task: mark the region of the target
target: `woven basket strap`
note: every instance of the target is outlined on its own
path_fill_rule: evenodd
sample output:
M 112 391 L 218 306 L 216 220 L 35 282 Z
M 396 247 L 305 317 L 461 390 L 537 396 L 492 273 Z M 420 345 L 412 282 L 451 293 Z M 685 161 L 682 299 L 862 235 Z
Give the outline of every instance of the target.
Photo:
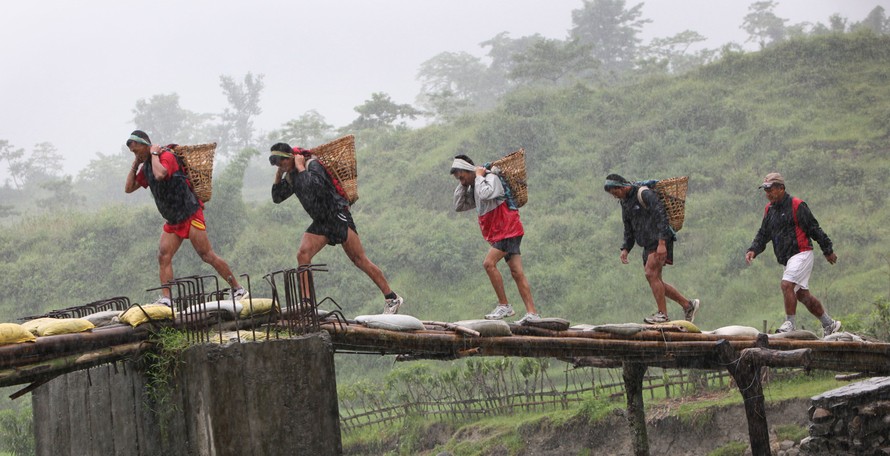
M 644 209 L 649 209 L 646 205 L 642 196 L 642 192 L 645 190 L 651 190 L 649 187 L 645 186 L 640 186 L 637 193 L 637 198 L 639 202 Z

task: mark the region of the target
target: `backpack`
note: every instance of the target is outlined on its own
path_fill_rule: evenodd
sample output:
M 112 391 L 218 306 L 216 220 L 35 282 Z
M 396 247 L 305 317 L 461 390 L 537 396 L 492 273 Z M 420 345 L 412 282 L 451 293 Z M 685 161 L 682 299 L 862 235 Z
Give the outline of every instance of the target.
M 637 194 L 637 200 L 643 208 L 648 209 L 642 197 L 642 191 L 647 190 L 655 191 L 665 208 L 668 218 L 669 224 L 675 233 L 682 229 L 685 216 L 685 208 L 686 194 L 688 186 L 688 176 L 677 177 L 661 180 L 657 180 L 653 179 L 635 182 L 634 185 L 639 187 Z

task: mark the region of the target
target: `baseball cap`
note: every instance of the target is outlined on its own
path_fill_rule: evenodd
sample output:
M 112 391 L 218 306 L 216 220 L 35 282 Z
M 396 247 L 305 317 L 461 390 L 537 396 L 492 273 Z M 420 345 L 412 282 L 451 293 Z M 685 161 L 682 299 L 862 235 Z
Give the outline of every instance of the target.
M 757 188 L 765 188 L 763 189 L 771 188 L 772 185 L 777 184 L 785 185 L 784 179 L 780 173 L 770 173 L 765 176 L 763 183 Z

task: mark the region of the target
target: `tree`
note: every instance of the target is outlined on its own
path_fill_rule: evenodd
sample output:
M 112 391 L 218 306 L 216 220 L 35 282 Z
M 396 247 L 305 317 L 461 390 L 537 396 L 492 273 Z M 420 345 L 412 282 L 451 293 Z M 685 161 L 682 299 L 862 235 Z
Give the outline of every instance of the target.
M 218 136 L 219 140 L 218 150 L 221 155 L 226 155 L 233 151 L 251 147 L 254 129 L 253 118 L 263 112 L 259 105 L 261 93 L 264 88 L 263 75 L 261 74 L 255 77 L 252 73 L 248 72 L 240 83 L 235 81 L 232 77 L 224 75 L 220 76 L 220 85 L 230 105 L 221 113 L 221 123 L 218 127 Z
M 421 83 L 421 91 L 417 98 L 418 104 L 429 111 L 431 115 L 443 120 L 467 111 L 488 108 L 496 101 L 497 95 L 491 91 L 491 86 L 488 82 L 490 75 L 487 68 L 480 59 L 465 52 L 443 52 L 421 64 L 417 78 Z
M 389 95 L 381 92 L 372 93 L 372 98 L 361 105 L 354 108 L 355 111 L 359 113 L 359 117 L 352 122 L 346 129 L 386 129 L 396 127 L 395 122 L 400 119 L 415 119 L 423 113 L 409 104 L 397 104 L 392 101 Z
M 310 110 L 301 115 L 299 118 L 291 120 L 284 124 L 282 129 L 274 131 L 269 134 L 269 140 L 276 142 L 280 141 L 295 145 L 301 145 L 305 147 L 311 147 L 312 144 L 320 143 L 327 139 L 333 131 L 333 125 L 327 123 L 324 117 L 315 110 Z
M 573 27 L 570 31 L 570 36 L 581 44 L 590 47 L 592 57 L 601 63 L 600 72 L 617 77 L 633 69 L 637 56 L 637 46 L 640 41 L 638 36 L 644 24 L 652 21 L 648 19 L 640 19 L 643 3 L 638 4 L 629 9 L 625 9 L 625 0 L 584 0 L 583 8 L 572 11 Z
M 207 141 L 200 139 L 210 116 L 205 114 L 198 114 L 180 107 L 178 93 L 152 95 L 149 99 L 141 99 L 136 102 L 136 106 L 133 110 L 134 116 L 133 121 L 136 128 L 147 132 L 154 142 L 161 144 L 176 143 L 187 144 Z
M 704 49 L 694 53 L 689 53 L 689 48 L 695 44 L 704 42 L 707 38 L 692 30 L 686 30 L 675 35 L 665 38 L 655 38 L 646 46 L 641 49 L 642 60 L 650 66 L 654 65 L 663 68 L 668 72 L 679 73 L 704 64 L 710 61 L 717 51 Z
M 588 70 L 593 70 L 598 66 L 598 62 L 590 59 L 590 46 L 581 44 L 577 40 L 566 41 L 541 38 L 524 52 L 513 56 L 514 65 L 508 75 L 510 79 L 519 83 L 530 84 L 544 82 L 555 84 L 563 82 L 571 75 L 578 75 Z
M 42 208 L 55 210 L 66 209 L 72 209 L 84 204 L 85 198 L 74 190 L 73 181 L 71 176 L 67 175 L 60 178 L 41 182 L 38 186 L 43 190 L 49 192 L 49 196 L 37 200 L 38 206 Z
M 0 160 L 6 161 L 7 165 L 7 169 L 9 176 L 5 181 L 7 186 L 11 177 L 13 185 L 17 189 L 21 189 L 24 184 L 26 179 L 27 169 L 29 164 L 27 160 L 23 159 L 25 151 L 23 148 L 16 149 L 6 140 L 0 140 Z
M 872 9 L 864 20 L 851 27 L 854 30 L 869 30 L 877 34 L 885 34 L 890 32 L 890 22 L 887 17 L 884 8 L 880 6 L 877 6 Z
M 788 20 L 780 18 L 773 13 L 773 9 L 779 4 L 774 1 L 760 1 L 751 4 L 749 7 L 749 13 L 744 17 L 742 26 L 740 27 L 748 33 L 749 37 L 746 42 L 756 41 L 762 50 L 769 45 L 783 41 L 787 35 L 785 24 Z
M 78 174 L 75 183 L 77 189 L 87 195 L 88 200 L 103 203 L 116 202 L 132 204 L 133 199 L 123 191 L 125 178 L 135 157 L 129 150 L 122 150 L 117 153 L 109 154 L 97 153 Z

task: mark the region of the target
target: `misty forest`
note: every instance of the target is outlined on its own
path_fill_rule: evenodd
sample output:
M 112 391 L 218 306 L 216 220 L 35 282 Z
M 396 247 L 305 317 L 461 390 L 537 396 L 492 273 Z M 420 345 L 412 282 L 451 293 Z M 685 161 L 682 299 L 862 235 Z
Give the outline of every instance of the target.
M 890 208 L 887 204 L 890 150 L 890 20 L 880 5 L 864 18 L 829 17 L 818 23 L 794 23 L 775 14 L 776 1 L 754 2 L 738 23 L 758 50 L 746 51 L 738 42 L 702 49 L 705 37 L 692 30 L 644 42 L 639 36 L 648 23 L 640 7 L 621 0 L 592 0 L 572 12 L 572 26 L 564 40 L 501 33 L 480 44 L 484 57 L 446 50 L 427 59 L 416 71 L 423 88 L 412 104 L 399 104 L 384 92 L 370 93 L 348 125 L 332 126 L 318 110 L 297 112 L 273 131 L 258 131 L 253 122 L 266 103 L 263 74 L 220 75 L 218 95 L 228 103 L 223 112 L 196 112 L 182 105 L 178 93 L 160 93 L 133 101 L 131 128 L 145 130 L 156 144 L 218 143 L 212 197 L 205 208 L 209 238 L 236 274 L 251 274 L 254 296 L 268 296 L 263 274 L 295 266 L 300 236 L 312 221 L 295 200 L 273 205 L 269 192 L 275 171 L 268 163 L 269 145 L 281 141 L 308 149 L 347 134 L 355 134 L 360 198 L 351 209 L 366 252 L 405 300 L 401 312 L 426 320 L 447 321 L 480 318 L 497 303 L 481 264 L 487 247 L 473 213 L 455 213 L 451 204 L 455 181 L 448 173 L 453 156 L 464 153 L 481 164 L 525 148 L 530 199 L 520 212 L 525 227 L 522 261 L 540 314 L 587 324 L 637 322 L 655 310 L 636 247 L 627 266 L 619 261 L 623 225 L 619 203 L 602 189 L 605 176 L 614 172 L 633 180 L 689 176 L 685 223 L 674 248 L 675 265 L 665 268 L 664 279 L 703 303 L 694 323 L 704 329 L 740 324 L 774 331 L 784 318 L 779 282 L 782 270 L 769 249 L 747 266 L 744 255 L 760 225 L 767 200 L 759 186 L 767 172 L 781 172 L 791 195 L 804 199 L 833 243 L 839 261 L 832 266 L 818 254 L 810 287 L 845 330 L 890 341 Z M 157 248 L 162 220 L 147 190 L 125 195 L 123 187 L 134 156 L 124 145 L 124 130 L 119 151 L 99 152 L 74 176 L 45 165 L 63 159 L 65 144 L 19 145 L 0 138 L 0 163 L 8 176 L 0 189 L 0 316 L 3 322 L 123 294 L 136 302 L 154 302 L 158 278 Z M 349 316 L 378 312 L 383 300 L 375 286 L 338 247 L 327 247 L 313 261 L 329 266 L 315 281 L 320 296 L 332 296 Z M 338 383 L 346 396 L 350 385 L 395 382 L 406 368 L 387 358 L 337 356 Z M 31 418 L 27 401 L 5 402 L 0 417 L 0 449 L 13 450 Z M 186 245 L 173 260 L 177 277 L 214 272 Z M 818 331 L 819 321 L 800 306 L 797 324 Z M 501 263 L 510 302 L 522 304 L 506 266 Z M 420 364 L 430 376 L 460 363 Z M 667 303 L 672 319 L 683 317 L 678 305 Z

